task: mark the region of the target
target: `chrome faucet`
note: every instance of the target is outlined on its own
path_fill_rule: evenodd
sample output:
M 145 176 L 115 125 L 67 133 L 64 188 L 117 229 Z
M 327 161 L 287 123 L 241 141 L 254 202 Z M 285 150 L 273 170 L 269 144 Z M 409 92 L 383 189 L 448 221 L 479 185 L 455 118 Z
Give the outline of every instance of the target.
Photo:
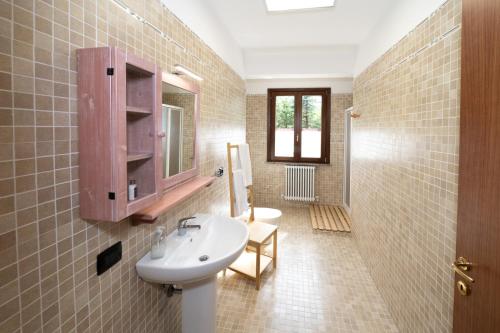
M 178 225 L 177 227 L 178 231 L 178 235 L 181 236 L 185 235 L 188 228 L 194 228 L 201 229 L 201 225 L 188 225 L 187 223 L 191 220 L 197 218 L 195 217 L 184 217 L 186 218 L 182 218 L 178 221 Z

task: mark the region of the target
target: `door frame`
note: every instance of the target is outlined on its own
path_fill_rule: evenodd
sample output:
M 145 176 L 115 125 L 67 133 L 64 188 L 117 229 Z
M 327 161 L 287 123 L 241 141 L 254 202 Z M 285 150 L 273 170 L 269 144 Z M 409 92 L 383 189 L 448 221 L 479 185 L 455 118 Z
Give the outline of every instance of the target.
M 352 124 L 351 113 L 353 109 L 352 106 L 344 110 L 344 161 L 343 184 L 343 206 L 347 213 L 351 215 L 351 200 L 352 198 L 351 193 L 352 185 L 351 187 L 352 175 Z M 347 184 L 349 179 L 349 204 L 347 204 L 346 195 Z
M 162 113 L 166 111 L 166 123 L 164 123 L 165 119 L 162 119 L 162 125 L 166 125 L 165 132 L 167 133 L 164 138 L 166 147 L 164 149 L 164 158 L 166 158 L 166 162 L 165 171 L 166 177 L 171 177 L 169 176 L 170 162 L 170 137 L 168 134 L 172 125 L 172 110 L 179 111 L 180 115 L 179 133 L 179 137 L 183 139 L 184 108 L 177 106 L 166 104 L 162 104 Z M 182 171 L 183 151 L 183 141 L 179 139 L 179 152 L 178 165 L 179 173 L 183 172 Z

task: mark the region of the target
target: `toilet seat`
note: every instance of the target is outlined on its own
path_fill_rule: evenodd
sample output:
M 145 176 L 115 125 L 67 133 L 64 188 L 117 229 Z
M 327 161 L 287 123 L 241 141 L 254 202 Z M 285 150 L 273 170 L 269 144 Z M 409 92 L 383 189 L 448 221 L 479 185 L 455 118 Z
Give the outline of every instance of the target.
M 277 225 L 282 214 L 281 210 L 272 208 L 260 207 L 255 207 L 254 211 L 254 215 L 255 221 Z M 238 218 L 248 221 L 250 214 L 250 209 L 246 211 L 240 216 Z

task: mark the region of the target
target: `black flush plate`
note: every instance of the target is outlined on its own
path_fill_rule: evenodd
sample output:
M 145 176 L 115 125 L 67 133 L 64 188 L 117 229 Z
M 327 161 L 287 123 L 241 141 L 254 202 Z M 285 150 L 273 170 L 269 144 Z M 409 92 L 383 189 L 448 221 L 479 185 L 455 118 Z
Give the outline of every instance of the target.
M 123 242 L 119 241 L 107 249 L 100 253 L 97 257 L 97 276 L 101 275 L 114 265 L 121 260 L 122 256 L 122 243 Z

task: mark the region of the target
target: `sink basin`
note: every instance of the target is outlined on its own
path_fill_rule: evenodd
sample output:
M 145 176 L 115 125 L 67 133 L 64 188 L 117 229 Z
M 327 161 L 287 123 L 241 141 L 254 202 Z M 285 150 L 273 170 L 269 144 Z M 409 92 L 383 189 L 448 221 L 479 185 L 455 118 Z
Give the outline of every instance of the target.
M 167 236 L 166 244 L 167 244 L 165 256 L 160 259 L 151 259 L 150 253 L 146 254 L 136 265 L 137 273 L 146 281 L 164 284 L 183 284 L 195 282 L 213 276 L 236 260 L 244 249 L 248 241 L 249 233 L 246 224 L 238 220 L 222 216 L 217 216 L 202 214 L 197 214 L 195 219 L 189 221 L 188 224 L 195 225 L 201 225 L 201 229 L 188 229 L 185 235 L 179 236 L 176 229 Z
M 175 230 L 166 237 L 166 252 L 164 257 L 160 259 L 151 259 L 151 253 L 147 254 L 137 262 L 136 267 L 139 276 L 146 281 L 163 284 L 174 284 L 182 286 L 182 333 L 215 333 L 216 323 L 216 274 L 236 260 L 244 250 L 248 241 L 249 233 L 247 225 L 242 221 L 226 217 L 202 214 L 198 214 L 187 224 L 194 225 L 201 225 L 201 229 L 190 229 L 182 236 Z

